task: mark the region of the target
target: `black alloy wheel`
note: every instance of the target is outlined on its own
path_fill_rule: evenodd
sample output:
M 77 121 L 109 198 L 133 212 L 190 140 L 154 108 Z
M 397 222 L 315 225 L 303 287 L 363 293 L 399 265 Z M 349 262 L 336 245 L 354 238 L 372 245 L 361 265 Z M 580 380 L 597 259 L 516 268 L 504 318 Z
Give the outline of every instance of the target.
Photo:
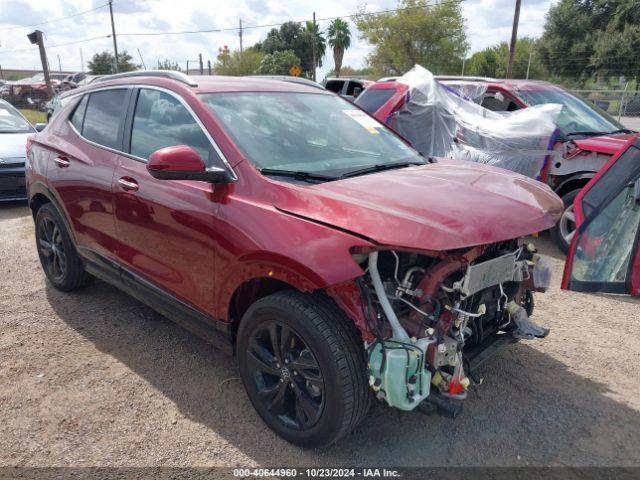
M 288 326 L 276 321 L 262 323 L 251 335 L 247 357 L 249 367 L 257 389 L 258 396 L 264 407 L 286 427 L 304 431 L 316 424 L 322 413 L 324 406 L 324 381 L 318 362 L 300 335 Z
M 42 265 L 48 278 L 55 282 L 62 281 L 66 271 L 67 257 L 60 229 L 51 218 L 45 218 L 38 224 L 37 233 L 37 241 L 39 251 L 43 260 Z

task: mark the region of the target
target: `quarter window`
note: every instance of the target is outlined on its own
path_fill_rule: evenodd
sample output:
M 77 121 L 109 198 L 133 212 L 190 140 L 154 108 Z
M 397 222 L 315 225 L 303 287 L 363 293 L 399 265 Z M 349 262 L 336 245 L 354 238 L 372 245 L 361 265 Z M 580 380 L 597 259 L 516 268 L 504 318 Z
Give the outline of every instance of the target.
M 120 150 L 121 146 L 118 133 L 123 112 L 126 107 L 125 101 L 127 91 L 124 89 L 115 89 L 95 92 L 89 95 L 82 132 L 83 136 L 87 139 L 100 145 L 111 148 Z
M 214 152 L 208 139 L 199 125 L 181 102 L 173 96 L 157 90 L 141 89 L 138 97 L 132 126 L 130 151 L 132 155 L 146 159 L 155 151 L 169 146 L 186 145 L 194 149 L 209 166 L 213 162 L 211 158 Z
M 84 96 L 75 109 L 72 115 L 70 120 L 72 124 L 78 132 L 82 132 L 83 123 L 88 99 L 88 96 Z

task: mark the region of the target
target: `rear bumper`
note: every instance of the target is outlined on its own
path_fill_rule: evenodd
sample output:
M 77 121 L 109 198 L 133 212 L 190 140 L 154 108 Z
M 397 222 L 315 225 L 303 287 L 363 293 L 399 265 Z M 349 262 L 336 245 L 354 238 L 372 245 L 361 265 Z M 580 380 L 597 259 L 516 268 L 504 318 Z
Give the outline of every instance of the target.
M 19 166 L 21 167 L 0 168 L 0 202 L 17 201 L 27 200 L 27 194 L 25 184 L 25 170 L 24 166 Z

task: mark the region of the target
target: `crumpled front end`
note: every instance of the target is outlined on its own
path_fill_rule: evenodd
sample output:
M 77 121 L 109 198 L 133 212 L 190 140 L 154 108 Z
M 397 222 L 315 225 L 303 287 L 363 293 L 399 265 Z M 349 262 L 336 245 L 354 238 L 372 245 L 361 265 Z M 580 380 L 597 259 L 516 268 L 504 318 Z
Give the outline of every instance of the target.
M 435 410 L 455 416 L 461 407 L 459 401 L 464 399 L 475 376 L 474 369 L 501 345 L 523 339 L 544 338 L 550 331 L 536 324 L 530 319 L 533 309 L 533 291 L 546 291 L 552 276 L 549 262 L 537 253 L 534 246 L 518 239 L 447 252 L 435 257 L 405 251 L 387 250 L 354 252 L 353 257 L 367 273 L 357 280 L 364 320 L 372 336 L 365 344 L 368 359 L 370 384 L 379 399 L 403 410 Z

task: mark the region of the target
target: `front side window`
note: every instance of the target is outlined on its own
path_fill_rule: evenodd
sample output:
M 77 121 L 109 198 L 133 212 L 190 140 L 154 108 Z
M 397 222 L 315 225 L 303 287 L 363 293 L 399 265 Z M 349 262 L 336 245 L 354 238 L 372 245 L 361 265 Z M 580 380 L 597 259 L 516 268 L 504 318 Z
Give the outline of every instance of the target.
M 0 134 L 5 133 L 29 133 L 34 131 L 33 128 L 26 119 L 21 116 L 13 107 L 4 104 L 0 104 Z
M 213 163 L 212 157 L 215 153 L 207 137 L 197 122 L 181 102 L 174 97 L 164 92 L 148 89 L 141 89 L 137 100 L 131 135 L 131 143 L 130 152 L 137 157 L 147 159 L 155 151 L 169 146 L 186 145 L 194 149 L 208 165 Z
M 125 103 L 127 91 L 124 89 L 115 89 L 94 92 L 89 95 L 82 131 L 82 135 L 87 139 L 100 145 L 111 148 L 120 150 L 121 146 L 118 134 L 124 111 L 126 107 Z
M 371 167 L 383 167 L 404 162 L 424 163 L 423 158 L 385 126 L 358 108 L 338 96 L 312 93 L 249 92 L 202 94 L 202 100 L 220 121 L 247 158 L 260 169 L 277 169 L 327 175 L 336 177 Z

